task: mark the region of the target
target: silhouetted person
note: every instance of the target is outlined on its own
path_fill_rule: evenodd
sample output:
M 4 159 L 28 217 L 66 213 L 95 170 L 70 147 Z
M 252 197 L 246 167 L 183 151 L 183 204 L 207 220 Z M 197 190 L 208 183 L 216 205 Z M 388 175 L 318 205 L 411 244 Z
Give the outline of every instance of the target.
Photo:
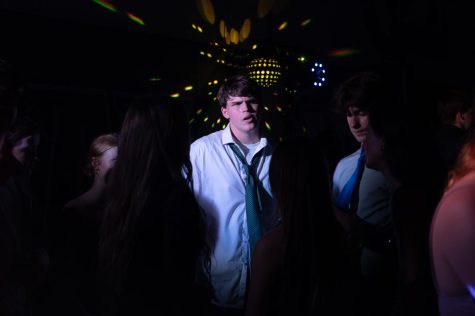
M 189 187 L 192 172 L 189 157 L 189 140 L 188 125 L 183 106 L 169 98 L 141 102 L 130 107 L 123 122 L 119 141 L 117 161 L 111 175 L 107 206 L 101 232 L 98 275 L 101 285 L 101 314 L 110 315 L 191 315 L 199 312 L 199 294 L 194 282 L 197 260 L 201 252 L 205 250 L 205 230 L 201 211 Z M 182 170 L 186 177 L 182 177 Z
M 83 309 L 92 314 L 96 309 L 95 295 L 97 260 L 97 251 L 99 236 L 99 228 L 101 220 L 104 214 L 106 189 L 106 179 L 116 160 L 117 155 L 118 135 L 114 134 L 104 134 L 95 138 L 90 145 L 87 164 L 85 172 L 92 177 L 92 185 L 85 193 L 66 203 L 60 215 L 60 234 L 57 238 L 63 240 L 63 245 L 58 257 L 59 271 L 63 278 L 64 286 L 61 291 L 69 295 L 69 300 L 64 299 L 67 305 L 65 313 L 71 313 L 74 309 L 79 310 Z
M 431 133 L 420 124 L 420 117 L 411 116 L 410 108 L 398 103 L 388 103 L 388 108 L 373 111 L 371 115 L 371 124 L 364 142 L 367 166 L 381 171 L 395 188 L 391 198 L 391 213 L 396 237 L 394 241 L 397 250 L 398 268 L 398 290 L 395 298 L 394 315 L 437 315 L 437 310 L 435 292 L 431 276 L 428 244 L 430 224 L 436 206 L 441 194 L 445 177 L 443 165 Z M 399 115 L 404 112 L 410 115 Z M 389 100 L 397 100 L 396 96 Z
M 472 100 L 466 92 L 455 90 L 447 90 L 440 98 L 437 105 L 438 114 L 442 124 L 441 125 L 437 133 L 437 140 L 439 149 L 444 161 L 447 170 L 450 170 L 454 164 L 461 148 L 467 139 L 468 131 L 472 129 L 473 111 L 473 107 Z
M 269 172 L 271 187 L 277 202 L 278 209 L 282 217 L 282 224 L 261 238 L 253 254 L 249 295 L 246 310 L 246 316 L 283 315 L 340 315 L 341 306 L 336 299 L 336 287 L 340 281 L 338 267 L 341 262 L 342 233 L 334 216 L 332 207 L 330 189 L 330 179 L 323 156 L 315 144 L 304 138 L 286 140 L 278 144 L 273 154 Z
M 475 315 L 475 211 L 475 134 L 473 133 L 462 149 L 458 159 L 451 174 L 444 194 L 439 204 L 435 215 L 432 221 L 430 245 L 431 245 L 432 265 L 434 280 L 438 293 L 439 312 L 441 316 L 464 316 Z
M 9 144 L 8 135 L 10 131 L 14 134 L 21 125 L 14 125 L 20 97 L 19 90 L 19 85 L 11 68 L 6 62 L 0 59 L 0 259 L 0 315 L 30 315 L 32 311 L 32 302 L 35 291 L 43 281 L 45 276 L 49 258 L 45 250 L 35 243 L 33 229 L 40 223 L 35 223 L 34 219 L 30 177 L 31 173 L 26 160 L 18 159 L 12 155 L 11 149 L 17 143 Z

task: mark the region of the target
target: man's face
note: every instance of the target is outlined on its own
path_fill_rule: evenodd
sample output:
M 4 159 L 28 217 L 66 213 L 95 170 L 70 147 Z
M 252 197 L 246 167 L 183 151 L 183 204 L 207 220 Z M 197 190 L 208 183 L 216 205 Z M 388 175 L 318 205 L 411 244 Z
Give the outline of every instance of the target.
M 106 174 L 112 169 L 115 164 L 116 159 L 117 155 L 117 147 L 111 147 L 111 148 L 107 150 L 100 156 L 96 158 L 95 157 L 95 161 L 96 167 L 95 176 L 102 178 L 105 178 Z
M 28 135 L 30 136 L 23 137 L 12 146 L 11 151 L 12 155 L 23 165 L 33 162 L 36 157 L 38 147 L 39 143 L 39 135 Z
M 355 138 L 358 142 L 362 143 L 366 137 L 369 124 L 369 117 L 367 112 L 360 109 L 356 107 L 349 107 L 347 111 L 347 121 L 351 132 Z
M 259 121 L 259 108 L 258 101 L 253 97 L 247 96 L 230 96 L 228 99 L 225 107 L 221 107 L 222 115 L 229 120 L 230 125 L 234 133 L 245 134 L 253 133 L 257 130 Z

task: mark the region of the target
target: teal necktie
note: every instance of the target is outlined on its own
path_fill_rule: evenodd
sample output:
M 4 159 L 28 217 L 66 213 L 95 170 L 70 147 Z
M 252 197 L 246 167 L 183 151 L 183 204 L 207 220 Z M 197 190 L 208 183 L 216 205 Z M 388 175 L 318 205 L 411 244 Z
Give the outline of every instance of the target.
M 259 217 L 259 213 L 261 209 L 259 191 L 258 184 L 258 180 L 255 174 L 256 167 L 259 161 L 261 151 L 255 154 L 250 165 L 247 162 L 239 148 L 234 143 L 229 143 L 230 147 L 242 164 L 247 177 L 245 185 L 245 192 L 246 214 L 250 249 L 252 253 L 258 240 L 260 239 L 262 233 L 261 222 Z

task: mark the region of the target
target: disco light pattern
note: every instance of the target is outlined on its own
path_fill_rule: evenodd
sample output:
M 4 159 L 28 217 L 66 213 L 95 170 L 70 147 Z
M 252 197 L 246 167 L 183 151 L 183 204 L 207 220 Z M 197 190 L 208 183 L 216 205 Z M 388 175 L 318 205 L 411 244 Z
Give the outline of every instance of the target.
M 135 15 L 129 12 L 126 12 L 127 16 L 133 21 L 139 24 L 140 25 L 144 26 L 145 24 L 143 20 Z
M 286 21 L 282 23 L 281 23 L 277 29 L 278 31 L 282 31 L 283 30 L 288 26 L 288 22 Z
M 345 57 L 349 56 L 354 55 L 358 52 L 356 51 L 358 50 L 347 48 L 343 49 L 340 49 L 332 51 L 328 53 L 328 56 L 335 57 Z
M 256 81 L 260 86 L 265 87 L 270 87 L 277 83 L 281 76 L 281 66 L 277 60 L 272 58 L 257 58 L 252 60 L 250 64 L 246 67 L 248 68 L 250 77 Z
M 102 0 L 93 0 L 93 2 L 101 6 L 106 9 L 111 11 L 115 13 L 118 13 L 119 11 L 118 7 L 106 1 Z M 125 15 L 131 20 L 142 26 L 145 26 L 145 24 L 144 20 L 143 20 L 137 16 L 129 12 L 125 11 L 124 10 Z
M 103 7 L 113 12 L 117 12 L 118 11 L 115 6 L 105 1 L 101 0 L 93 0 L 94 2 Z

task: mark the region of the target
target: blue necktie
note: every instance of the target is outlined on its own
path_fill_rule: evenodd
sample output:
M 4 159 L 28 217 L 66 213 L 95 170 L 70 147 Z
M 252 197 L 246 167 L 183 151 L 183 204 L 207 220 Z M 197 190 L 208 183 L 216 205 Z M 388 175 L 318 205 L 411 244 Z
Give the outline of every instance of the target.
M 242 164 L 247 177 L 245 187 L 245 194 L 246 212 L 250 251 L 252 253 L 258 240 L 260 239 L 262 233 L 261 222 L 259 217 L 259 213 L 261 209 L 257 176 L 253 175 L 260 157 L 260 152 L 255 154 L 250 165 L 246 162 L 245 158 L 239 149 L 234 143 L 229 143 L 230 147 Z
M 361 149 L 360 157 L 359 157 L 356 168 L 354 172 L 350 178 L 341 191 L 336 200 L 335 204 L 339 209 L 355 212 L 357 208 L 358 199 L 356 195 L 355 195 L 358 191 L 357 187 L 359 186 L 359 182 L 361 178 L 364 169 L 365 161 L 365 154 L 363 149 Z

